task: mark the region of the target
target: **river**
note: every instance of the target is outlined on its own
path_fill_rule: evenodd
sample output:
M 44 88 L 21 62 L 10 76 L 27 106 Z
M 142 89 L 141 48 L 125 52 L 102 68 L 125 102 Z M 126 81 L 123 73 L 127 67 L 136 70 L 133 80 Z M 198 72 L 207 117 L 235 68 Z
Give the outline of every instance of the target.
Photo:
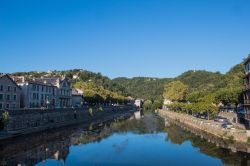
M 129 165 L 140 166 L 163 166 L 167 165 L 174 166 L 180 166 L 184 165 L 189 166 L 211 166 L 230 165 L 235 166 L 240 165 L 245 166 L 250 165 L 250 155 L 245 153 L 234 153 L 226 149 L 220 148 L 197 135 L 191 133 L 173 124 L 165 126 L 165 122 L 155 114 L 148 112 L 140 120 L 132 119 L 116 122 L 112 122 L 95 126 L 91 125 L 87 128 L 80 125 L 24 136 L 0 142 L 0 165 L 19 165 L 56 166 L 66 165 L 71 166 L 85 165 L 88 166 L 125 166 Z

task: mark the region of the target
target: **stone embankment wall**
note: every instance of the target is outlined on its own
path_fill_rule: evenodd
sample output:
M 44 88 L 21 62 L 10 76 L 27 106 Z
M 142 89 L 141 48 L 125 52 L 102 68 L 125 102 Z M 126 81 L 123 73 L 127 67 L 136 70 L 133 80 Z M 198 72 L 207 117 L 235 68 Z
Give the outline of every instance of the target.
M 79 123 L 88 125 L 91 123 L 98 123 L 110 120 L 119 118 L 123 118 L 131 116 L 134 112 L 135 107 L 131 106 L 112 106 L 108 107 L 103 107 L 103 111 L 99 111 L 98 108 L 93 108 L 93 111 L 92 115 L 89 113 L 88 108 L 75 109 L 71 108 L 66 109 L 44 110 L 39 109 L 29 110 L 20 110 L 10 111 L 8 120 L 4 124 L 4 128 L 2 132 L 6 135 L 15 135 L 35 132 L 53 128 L 61 127 L 75 124 L 79 124 Z
M 186 114 L 163 110 L 159 110 L 158 113 L 162 118 L 166 118 L 172 120 L 177 121 L 180 123 L 185 125 L 186 127 L 200 130 L 219 137 L 225 139 L 229 139 L 234 141 L 243 143 L 247 143 L 250 136 L 250 132 L 249 131 L 236 128 L 232 129 L 226 129 L 222 128 L 220 123 L 217 123 L 213 121 L 205 120 L 196 118 L 192 116 Z

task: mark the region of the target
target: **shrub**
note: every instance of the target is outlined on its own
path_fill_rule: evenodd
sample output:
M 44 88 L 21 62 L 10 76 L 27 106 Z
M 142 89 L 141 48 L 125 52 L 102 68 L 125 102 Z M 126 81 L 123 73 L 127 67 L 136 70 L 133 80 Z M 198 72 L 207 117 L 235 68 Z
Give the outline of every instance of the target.
M 98 109 L 99 112 L 103 112 L 103 108 L 100 106 Z
M 4 122 L 8 121 L 9 119 L 9 112 L 6 111 L 2 113 L 2 117 Z
M 91 108 L 88 109 L 89 115 L 93 117 L 93 109 Z

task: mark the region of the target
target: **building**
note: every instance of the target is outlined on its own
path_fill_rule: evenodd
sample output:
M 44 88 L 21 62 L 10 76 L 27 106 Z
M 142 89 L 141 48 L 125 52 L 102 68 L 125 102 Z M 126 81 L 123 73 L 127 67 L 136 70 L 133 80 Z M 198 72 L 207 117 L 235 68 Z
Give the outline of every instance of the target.
M 73 107 L 81 107 L 83 104 L 83 91 L 82 91 L 78 89 L 72 89 L 72 103 Z
M 38 78 L 34 80 L 41 81 L 42 81 L 48 84 L 50 84 L 57 87 L 57 99 L 56 106 L 61 108 L 68 107 L 72 107 L 72 92 L 71 85 L 68 79 L 66 78 Z
M 21 107 L 26 108 L 39 108 L 43 107 L 50 108 L 55 108 L 57 105 L 57 101 L 58 97 L 57 92 L 57 87 L 49 83 L 45 82 L 41 80 L 30 79 L 26 79 L 23 77 L 16 77 L 14 78 L 18 85 L 22 87 L 21 100 Z
M 134 104 L 137 108 L 141 108 L 143 103 L 143 100 L 141 99 L 136 99 Z
M 172 101 L 168 99 L 164 99 L 163 108 L 164 109 L 168 109 L 168 106 L 174 103 Z
M 39 108 L 43 107 L 50 108 L 57 108 L 72 107 L 72 101 L 71 86 L 69 81 L 65 78 L 61 79 L 62 78 L 39 78 L 29 79 L 22 77 L 13 77 L 13 78 L 22 89 L 21 100 L 21 107 L 26 108 Z
M 245 72 L 244 83 L 243 89 L 244 103 L 243 107 L 244 109 L 244 120 L 246 125 L 249 126 L 250 126 L 250 54 L 249 57 L 245 60 L 244 64 L 245 68 Z
M 8 109 L 9 110 L 19 109 L 20 107 L 20 103 L 21 89 L 12 79 L 9 75 L 4 74 L 0 74 L 0 110 Z

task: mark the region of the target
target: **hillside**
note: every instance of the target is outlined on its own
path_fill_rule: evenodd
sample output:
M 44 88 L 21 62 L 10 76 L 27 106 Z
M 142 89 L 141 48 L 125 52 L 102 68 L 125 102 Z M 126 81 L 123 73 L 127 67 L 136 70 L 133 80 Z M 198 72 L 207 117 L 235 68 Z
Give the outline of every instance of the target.
M 120 77 L 122 78 L 117 78 L 112 80 L 112 82 L 124 88 L 127 93 L 135 98 L 151 99 L 152 100 L 158 99 L 162 99 L 162 94 L 164 87 L 164 85 L 168 82 L 172 80 L 172 79 L 165 78 L 165 79 L 154 78 L 144 77 L 137 77 L 129 79 L 128 78 Z
M 95 73 L 90 71 L 79 69 L 60 71 L 38 72 L 24 72 L 12 73 L 15 75 L 30 77 L 52 77 L 65 76 L 71 79 L 73 86 L 77 83 L 82 82 L 86 82 L 95 84 L 96 86 L 103 87 L 103 89 L 108 90 L 116 93 L 123 96 L 131 96 L 135 98 L 151 99 L 152 100 L 158 99 L 162 99 L 162 95 L 164 90 L 164 85 L 171 81 L 180 81 L 187 85 L 189 93 L 196 92 L 206 94 L 215 92 L 221 89 L 234 89 L 238 94 L 241 90 L 243 82 L 244 70 L 242 63 L 230 68 L 232 69 L 225 74 L 222 74 L 218 72 L 210 72 L 201 70 L 197 71 L 188 71 L 175 78 L 166 78 L 162 79 L 158 78 L 142 77 L 127 78 L 123 77 L 116 78 L 111 80 L 109 77 L 104 76 L 100 73 Z

